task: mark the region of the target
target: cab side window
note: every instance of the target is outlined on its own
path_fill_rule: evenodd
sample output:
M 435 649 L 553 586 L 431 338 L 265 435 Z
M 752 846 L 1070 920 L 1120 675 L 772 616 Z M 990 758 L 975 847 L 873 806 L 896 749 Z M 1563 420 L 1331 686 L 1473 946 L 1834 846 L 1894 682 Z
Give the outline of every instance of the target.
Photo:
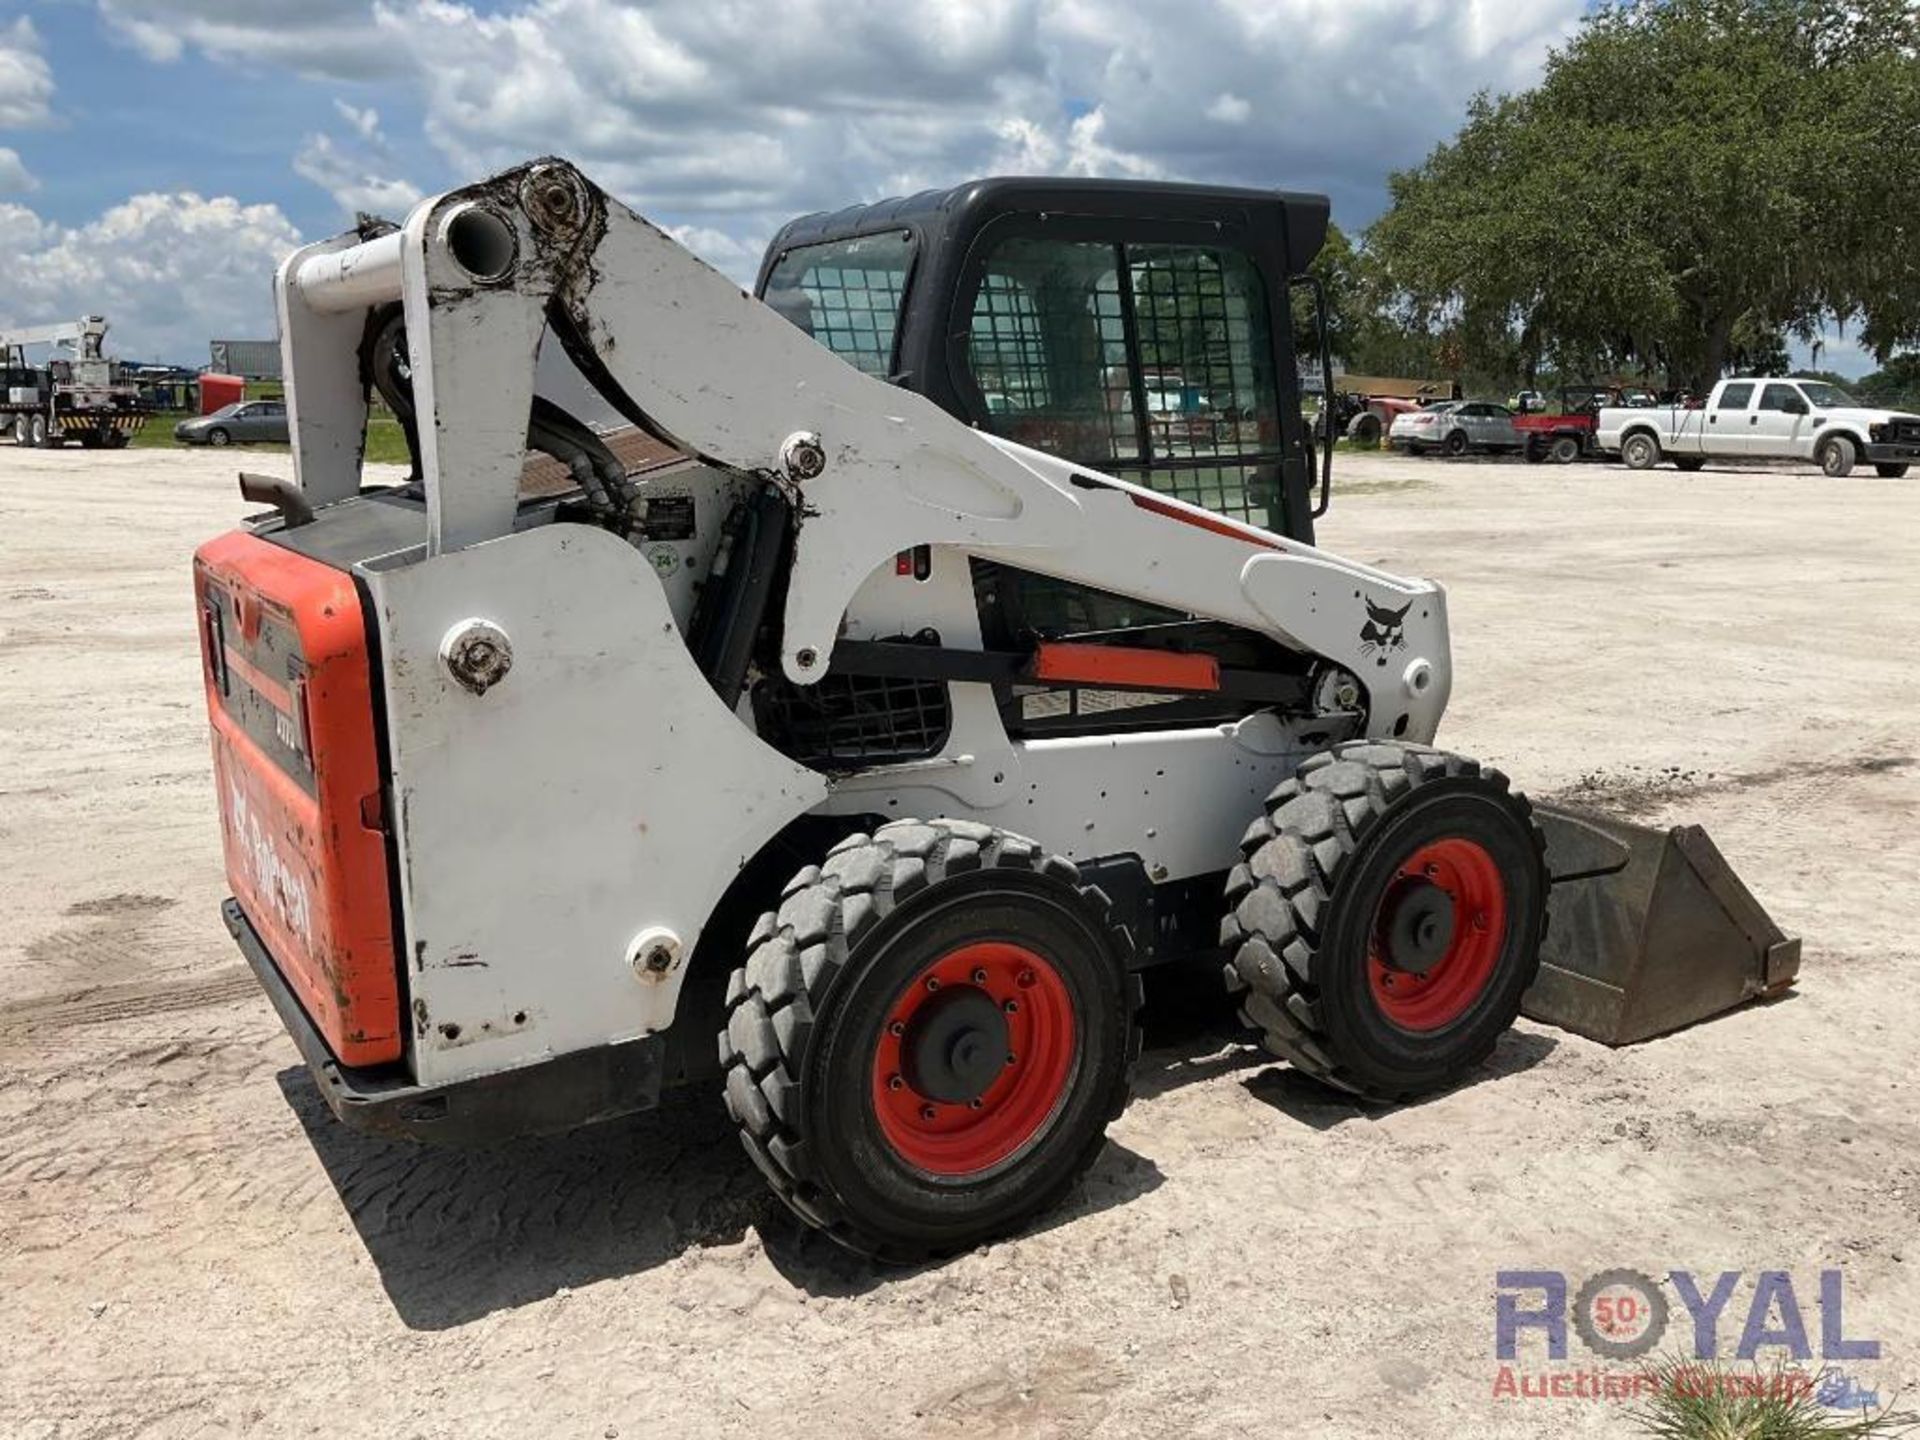
M 1716 411 L 1743 411 L 1747 409 L 1752 399 L 1755 386 L 1751 384 L 1731 384 L 1724 387 L 1714 407 Z
M 908 281 L 913 247 L 903 232 L 891 232 L 795 249 L 781 256 L 768 278 L 764 302 L 830 350 L 869 375 L 884 379 L 893 373 L 897 324 Z
M 1765 386 L 1757 408 L 1765 411 L 1782 412 L 1789 414 L 1806 414 L 1808 407 L 1800 391 L 1794 386 L 1782 384 L 1770 384 Z

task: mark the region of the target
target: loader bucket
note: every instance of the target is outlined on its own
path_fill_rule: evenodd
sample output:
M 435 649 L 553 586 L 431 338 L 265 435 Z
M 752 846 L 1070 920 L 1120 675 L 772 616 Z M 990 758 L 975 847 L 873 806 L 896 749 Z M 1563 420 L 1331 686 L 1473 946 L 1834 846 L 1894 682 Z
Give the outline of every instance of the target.
M 1538 977 L 1522 1001 L 1526 1016 L 1613 1046 L 1637 1042 L 1707 1019 L 1757 997 L 1777 995 L 1792 985 L 1799 967 L 1800 939 L 1784 935 L 1699 826 L 1687 825 L 1658 830 L 1575 810 L 1536 804 L 1535 814 L 1545 834 L 1551 887 L 1548 924 Z

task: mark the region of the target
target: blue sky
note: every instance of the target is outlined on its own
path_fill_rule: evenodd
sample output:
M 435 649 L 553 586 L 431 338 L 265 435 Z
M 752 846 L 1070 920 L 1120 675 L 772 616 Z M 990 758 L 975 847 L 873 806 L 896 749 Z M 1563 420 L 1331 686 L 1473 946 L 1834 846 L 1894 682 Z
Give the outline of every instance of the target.
M 746 278 L 771 230 L 792 214 L 1000 171 L 1057 172 L 1221 180 L 1328 191 L 1343 225 L 1363 227 L 1381 208 L 1386 170 L 1413 163 L 1454 129 L 1472 92 L 1530 84 L 1550 47 L 1572 32 L 1586 0 L 1195 0 L 1175 11 L 1154 0 L 713 0 L 494 0 L 29 0 L 0 8 L 0 248 L 16 256 L 0 295 L 0 321 L 43 321 L 95 309 L 109 314 L 120 354 L 203 362 L 209 336 L 270 334 L 269 273 L 290 245 L 342 230 L 356 207 L 398 214 L 415 198 L 538 153 L 563 153 L 729 273 Z M 1871 366 L 1842 342 L 1824 360 L 1850 372 Z

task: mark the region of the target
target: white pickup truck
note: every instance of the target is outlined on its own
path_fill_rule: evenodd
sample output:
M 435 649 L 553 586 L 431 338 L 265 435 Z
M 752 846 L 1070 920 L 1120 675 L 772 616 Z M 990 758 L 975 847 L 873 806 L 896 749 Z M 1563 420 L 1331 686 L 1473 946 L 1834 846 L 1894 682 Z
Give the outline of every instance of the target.
M 1812 460 L 1828 477 L 1846 476 L 1861 459 L 1873 464 L 1880 475 L 1893 479 L 1905 474 L 1910 463 L 1920 460 L 1920 415 L 1863 407 L 1835 385 L 1816 380 L 1747 378 L 1719 382 L 1702 408 L 1663 406 L 1648 408 L 1604 407 L 1598 413 L 1596 444 L 1603 453 L 1618 454 L 1629 468 L 1645 470 L 1669 458 L 1682 470 L 1698 470 L 1711 460 L 1739 460 L 1752 458 Z

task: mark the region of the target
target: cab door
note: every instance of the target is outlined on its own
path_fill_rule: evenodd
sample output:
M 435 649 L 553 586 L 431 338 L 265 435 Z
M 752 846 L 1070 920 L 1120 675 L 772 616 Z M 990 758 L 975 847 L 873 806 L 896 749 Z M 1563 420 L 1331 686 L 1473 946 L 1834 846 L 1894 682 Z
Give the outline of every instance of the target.
M 1281 482 L 1283 447 L 1275 341 L 1289 314 L 1287 294 L 1273 294 L 1252 256 L 1216 239 L 1130 241 L 1014 232 L 989 240 L 978 250 L 955 319 L 965 324 L 961 390 L 970 420 L 996 434 L 1145 485 L 1221 514 L 1283 533 L 1310 533 L 1310 517 L 1289 515 Z
M 1769 383 L 1764 385 L 1749 418 L 1748 452 L 1757 455 L 1810 458 L 1812 451 L 1810 407 L 1798 386 L 1782 383 Z
M 1757 385 L 1743 382 L 1724 385 L 1710 403 L 1702 430 L 1703 451 L 1709 455 L 1740 456 L 1751 453 L 1752 445 L 1749 432 L 1756 419 L 1751 409 Z

